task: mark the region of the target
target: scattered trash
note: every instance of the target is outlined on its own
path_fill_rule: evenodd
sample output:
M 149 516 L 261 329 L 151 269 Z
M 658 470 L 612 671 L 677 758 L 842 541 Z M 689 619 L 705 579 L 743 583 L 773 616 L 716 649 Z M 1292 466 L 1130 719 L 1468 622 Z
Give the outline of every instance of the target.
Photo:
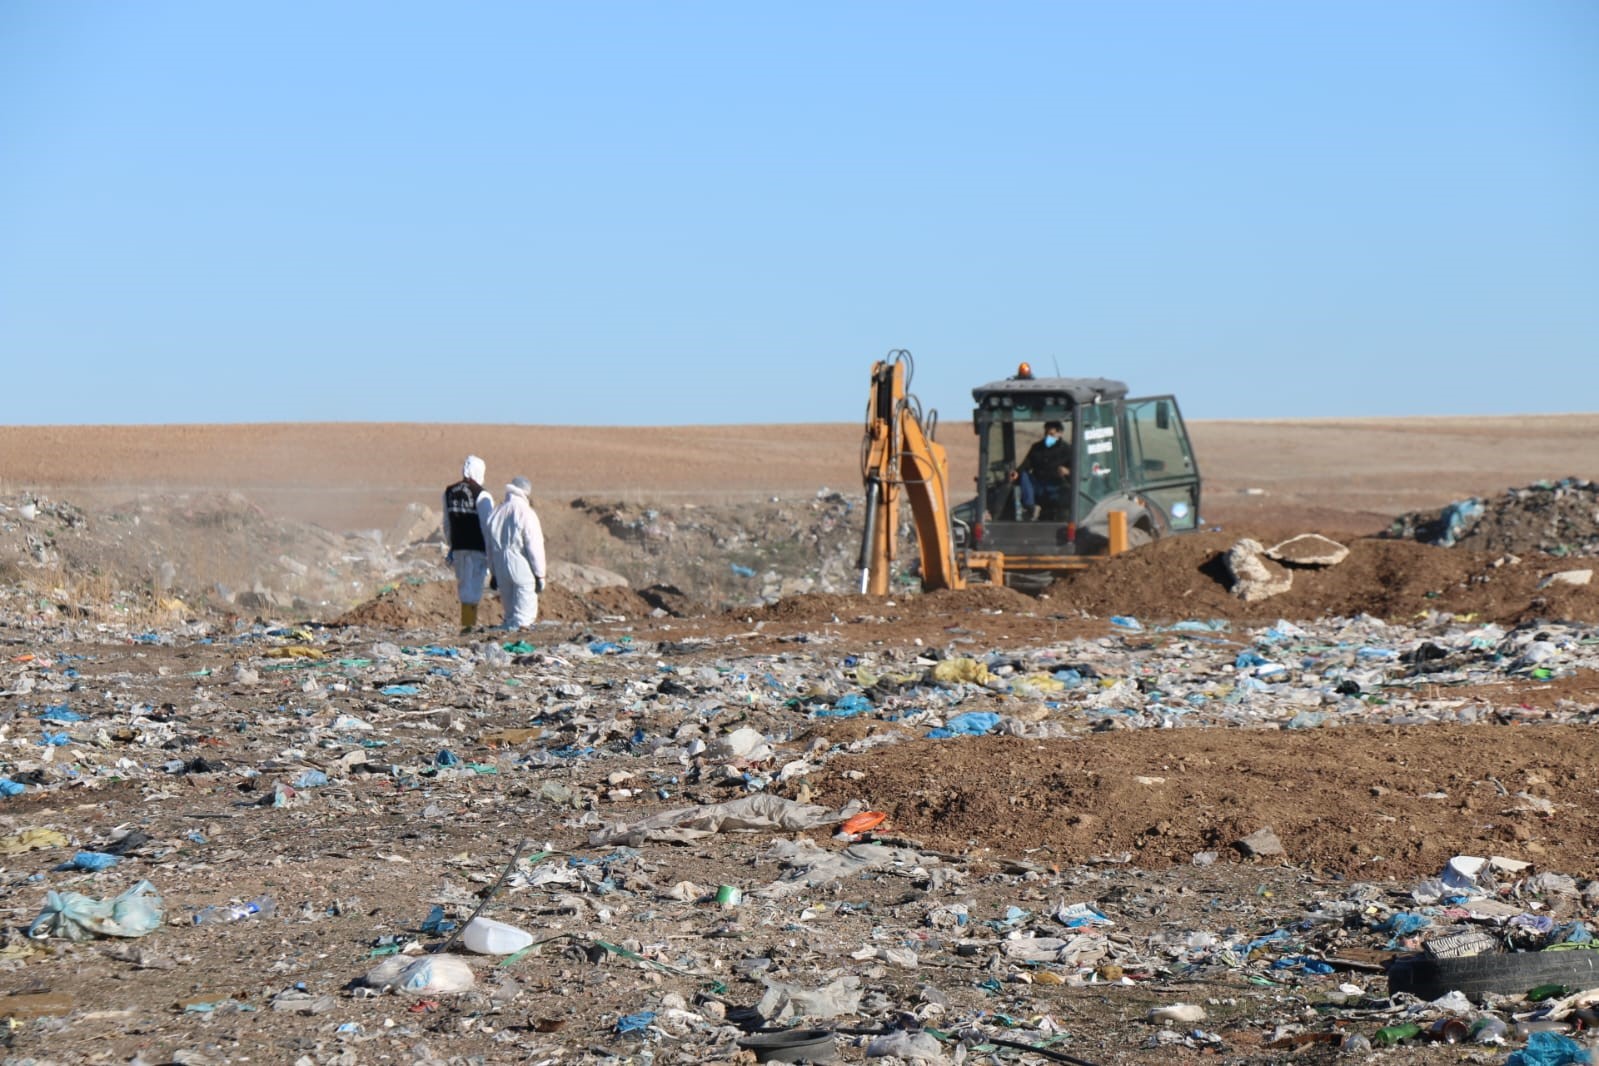
M 725 616 L 567 620 L 539 626 L 536 640 L 285 621 L 310 615 L 265 601 L 227 623 L 52 611 L 4 598 L 21 622 L 1 673 L 11 889 L 46 894 L 31 930 L 0 945 L 0 961 L 60 998 L 74 973 L 121 982 L 139 1011 L 167 1011 L 186 1028 L 220 1024 L 237 1011 L 269 1011 L 287 1039 L 347 1043 L 396 1038 L 400 1057 L 495 1059 L 502 1043 L 541 1060 L 609 1042 L 607 1054 L 757 1061 L 1074 1055 L 1130 1035 L 1143 1054 L 1284 1059 L 1423 1042 L 1504 1043 L 1528 1055 L 1589 1024 L 1577 989 L 1594 982 L 1596 883 L 1560 873 L 1560 836 L 1588 828 L 1584 768 L 1523 759 L 1507 770 L 1472 756 L 1531 734 L 1592 727 L 1583 676 L 1599 667 L 1599 629 L 1584 621 L 1394 609 L 1346 617 L 1275 618 L 1329 567 L 1372 569 L 1369 540 L 1350 542 L 1350 558 L 1300 537 L 1262 551 L 1298 582 L 1270 615 L 1229 600 L 1184 602 L 1198 617 L 1174 620 L 1133 599 L 1114 616 L 1084 617 L 1063 588 L 1035 602 L 1003 587 L 974 590 L 962 610 L 919 627 L 914 588 L 887 603 L 829 594 L 745 603 Z M 1322 784 L 1278 779 L 1280 745 L 1380 734 L 1388 764 L 1343 798 L 1389 817 L 1334 850 L 1287 800 Z M 112 921 L 137 916 L 63 890 L 157 869 L 176 918 L 155 934 L 98 932 L 67 913 L 110 907 Z M 1417 870 L 1416 828 L 1459 823 L 1437 838 L 1486 852 Z M 537 827 L 552 838 L 509 861 L 501 922 L 477 914 L 494 896 L 508 837 Z M 140 970 L 186 968 L 178 1001 L 139 1002 Z M 766 562 L 730 576 L 724 555 L 709 565 L 750 600 L 772 583 Z M 1521 565 L 1527 589 L 1577 564 L 1480 564 L 1493 581 Z M 54 1017 L 74 1008 L 0 996 L 0 1017 Z M 351 1021 L 349 997 L 405 991 L 410 999 Z M 73 1030 L 96 1040 L 119 1023 L 77 1006 Z M 38 942 L 45 936 L 144 938 L 86 949 Z M 1552 605 L 1590 595 L 1573 577 L 1541 589 Z M 642 542 L 664 519 L 617 526 Z

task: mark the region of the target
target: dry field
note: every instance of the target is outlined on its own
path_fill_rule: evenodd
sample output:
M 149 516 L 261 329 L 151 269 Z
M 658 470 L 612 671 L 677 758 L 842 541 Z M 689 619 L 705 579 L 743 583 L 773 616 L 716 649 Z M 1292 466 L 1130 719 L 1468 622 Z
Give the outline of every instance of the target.
M 148 491 L 236 490 L 274 513 L 339 529 L 385 526 L 411 500 L 431 502 L 470 451 L 486 458 L 493 485 L 525 473 L 543 498 L 604 497 L 719 499 L 812 492 L 821 487 L 858 491 L 860 427 L 852 424 L 641 428 L 395 424 L 271 424 L 101 427 L 0 427 L 0 484 L 41 489 L 88 502 Z M 1191 431 L 1206 483 L 1205 517 L 1211 524 L 1269 521 L 1359 532 L 1382 526 L 1397 512 L 1562 476 L 1599 477 L 1599 414 L 1546 416 L 1195 422 Z M 975 440 L 961 420 L 949 419 L 941 434 L 956 477 L 975 466 Z

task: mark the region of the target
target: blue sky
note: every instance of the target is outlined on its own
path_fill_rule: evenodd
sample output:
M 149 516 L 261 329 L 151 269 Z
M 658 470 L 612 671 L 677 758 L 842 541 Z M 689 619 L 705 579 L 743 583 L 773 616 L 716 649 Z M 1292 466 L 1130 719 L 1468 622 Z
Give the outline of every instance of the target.
M 1123 378 L 1138 392 L 1177 392 L 1190 419 L 1593 411 L 1599 399 L 1599 6 L 1585 0 L 1034 3 L 256 3 L 0 0 L 0 352 L 9 385 L 1 421 L 12 424 L 326 420 L 639 424 L 858 421 L 870 363 L 892 347 L 912 349 L 922 403 L 964 420 L 972 385 L 1008 374 L 1020 359 L 1067 374 Z

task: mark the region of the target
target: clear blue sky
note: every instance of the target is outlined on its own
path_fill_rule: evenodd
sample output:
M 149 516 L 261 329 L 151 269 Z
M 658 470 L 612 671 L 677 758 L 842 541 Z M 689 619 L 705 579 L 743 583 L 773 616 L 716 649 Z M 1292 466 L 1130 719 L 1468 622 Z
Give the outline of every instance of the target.
M 915 352 L 922 403 L 964 420 L 972 385 L 1008 374 L 1020 358 L 1062 373 L 1123 378 L 1138 392 L 1177 392 L 1190 419 L 1599 410 L 1599 5 L 1588 0 L 1000 3 L 868 2 L 99 2 L 0 0 L 0 346 L 6 423 L 382 420 L 658 424 L 859 420 L 870 363 L 894 346 Z

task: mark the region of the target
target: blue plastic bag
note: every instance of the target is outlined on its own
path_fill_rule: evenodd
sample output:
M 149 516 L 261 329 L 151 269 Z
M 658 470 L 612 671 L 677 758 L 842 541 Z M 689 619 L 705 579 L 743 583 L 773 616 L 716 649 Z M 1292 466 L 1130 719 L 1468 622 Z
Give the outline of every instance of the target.
M 620 1034 L 638 1033 L 645 1032 L 656 1019 L 656 1013 L 649 1011 L 642 1011 L 637 1013 L 620 1016 L 616 1024 L 616 1032 Z
M 1567 1066 L 1571 1064 L 1583 1064 L 1591 1062 L 1590 1054 L 1579 1044 L 1571 1038 L 1559 1033 L 1537 1031 L 1529 1035 L 1526 1047 L 1513 1053 L 1507 1058 L 1505 1066 Z
M 982 736 L 993 730 L 1000 722 L 1000 715 L 990 712 L 967 712 L 950 718 L 945 726 L 932 729 L 928 734 L 929 738 L 941 739 L 959 736 Z
M 870 712 L 873 708 L 869 700 L 859 694 L 851 693 L 838 698 L 831 706 L 817 706 L 809 712 L 813 718 L 850 718 L 866 712 Z
M 1431 925 L 1431 920 L 1428 916 L 1418 913 L 1401 911 L 1393 914 L 1381 924 L 1376 927 L 1377 931 L 1393 933 L 1399 935 L 1406 935 Z

